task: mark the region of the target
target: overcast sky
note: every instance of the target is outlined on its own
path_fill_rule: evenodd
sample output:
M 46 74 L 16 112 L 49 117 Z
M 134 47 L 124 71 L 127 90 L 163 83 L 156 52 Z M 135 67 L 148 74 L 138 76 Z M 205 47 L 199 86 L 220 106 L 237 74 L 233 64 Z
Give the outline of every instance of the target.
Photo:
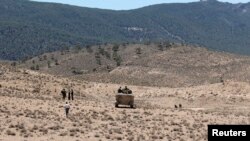
M 34 0 L 32 1 L 48 2 L 52 2 L 68 4 L 80 6 L 96 8 L 109 9 L 120 10 L 124 10 L 133 9 L 141 7 L 155 4 L 166 3 L 182 3 L 200 1 L 198 0 Z M 239 2 L 245 3 L 250 1 L 250 0 L 218 0 L 220 1 L 234 3 L 241 3 Z

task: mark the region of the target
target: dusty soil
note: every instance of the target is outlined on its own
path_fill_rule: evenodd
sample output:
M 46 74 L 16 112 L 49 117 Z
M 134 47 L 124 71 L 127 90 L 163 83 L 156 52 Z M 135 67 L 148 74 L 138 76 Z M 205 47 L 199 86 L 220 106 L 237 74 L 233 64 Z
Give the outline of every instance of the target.
M 117 84 L 90 82 L 60 77 L 33 71 L 21 69 L 16 69 L 1 65 L 0 72 L 0 140 L 7 141 L 48 141 L 85 140 L 83 141 L 128 140 L 132 141 L 137 140 L 149 141 L 158 140 L 187 141 L 200 141 L 207 140 L 207 124 L 250 124 L 250 84 L 245 82 L 229 81 L 222 83 L 207 84 L 198 86 L 173 88 L 165 87 L 156 87 L 129 85 L 127 86 L 134 91 L 136 108 L 132 109 L 127 107 L 115 108 L 114 104 L 116 91 L 121 86 Z M 75 100 L 70 102 L 71 106 L 69 118 L 65 117 L 63 105 L 65 104 L 61 97 L 60 92 L 62 88 L 72 88 L 75 92 Z

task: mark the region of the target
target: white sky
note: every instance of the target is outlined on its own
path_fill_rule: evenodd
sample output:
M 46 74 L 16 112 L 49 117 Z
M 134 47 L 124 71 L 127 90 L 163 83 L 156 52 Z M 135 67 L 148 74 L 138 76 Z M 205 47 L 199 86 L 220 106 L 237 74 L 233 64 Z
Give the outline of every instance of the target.
M 155 4 L 168 3 L 179 3 L 196 2 L 200 0 L 33 0 L 31 1 L 49 2 L 61 3 L 66 4 L 75 5 L 79 6 L 96 8 L 109 9 L 120 10 L 124 10 L 133 9 L 141 7 Z M 250 0 L 218 0 L 222 2 L 239 3 L 246 3 L 250 1 Z

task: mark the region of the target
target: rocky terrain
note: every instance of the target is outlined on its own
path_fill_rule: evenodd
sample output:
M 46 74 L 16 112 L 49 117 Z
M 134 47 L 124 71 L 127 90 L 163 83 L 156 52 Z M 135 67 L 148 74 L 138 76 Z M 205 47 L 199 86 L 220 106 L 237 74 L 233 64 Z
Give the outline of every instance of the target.
M 34 141 L 67 140 L 84 140 L 88 141 L 121 140 L 127 140 L 131 141 L 138 140 L 146 140 L 150 141 L 155 140 L 192 141 L 200 141 L 207 140 L 207 124 L 250 124 L 250 115 L 249 111 L 250 105 L 250 87 L 249 83 L 232 80 L 226 80 L 211 84 L 203 84 L 194 86 L 173 88 L 167 87 L 162 87 L 127 85 L 134 92 L 136 108 L 132 109 L 126 107 L 116 108 L 114 106 L 116 90 L 119 88 L 120 84 L 93 82 L 62 76 L 56 76 L 26 69 L 20 69 L 1 62 L 0 73 L 0 140 L 7 141 L 19 141 L 30 140 Z M 75 100 L 70 102 L 71 106 L 70 115 L 66 119 L 63 106 L 65 103 L 60 94 L 61 88 L 72 88 L 75 92 Z M 241 73 L 246 72 L 248 70 L 242 70 Z M 241 60 L 240 57 L 234 60 Z M 225 63 L 229 62 L 224 59 Z

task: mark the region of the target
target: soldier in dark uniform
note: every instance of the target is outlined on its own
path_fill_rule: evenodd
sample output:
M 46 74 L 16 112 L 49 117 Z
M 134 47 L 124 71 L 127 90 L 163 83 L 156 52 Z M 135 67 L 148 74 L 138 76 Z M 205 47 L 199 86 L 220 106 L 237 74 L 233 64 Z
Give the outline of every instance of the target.
M 123 89 L 122 91 L 121 86 L 118 90 L 118 93 L 123 93 Z
M 71 91 L 69 89 L 68 96 L 68 100 L 72 99 L 71 98 Z
M 129 90 L 126 85 L 125 88 L 122 90 L 124 94 L 129 94 Z
M 64 88 L 61 92 L 63 100 L 65 100 L 66 96 L 66 90 Z
M 74 92 L 72 88 L 70 92 L 71 98 L 71 100 L 74 100 Z

